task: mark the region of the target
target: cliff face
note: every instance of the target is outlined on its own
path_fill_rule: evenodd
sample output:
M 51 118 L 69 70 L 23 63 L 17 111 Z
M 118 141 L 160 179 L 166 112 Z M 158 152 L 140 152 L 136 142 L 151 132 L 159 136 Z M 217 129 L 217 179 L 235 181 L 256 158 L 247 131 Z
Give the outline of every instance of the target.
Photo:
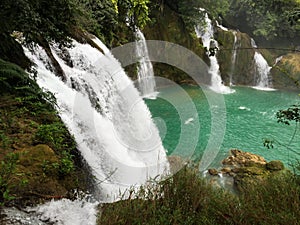
M 299 52 L 297 53 L 291 53 L 281 56 L 283 57 L 278 58 L 279 62 L 275 65 L 273 67 L 271 71 L 271 74 L 274 81 L 274 86 L 275 88 L 294 89 L 299 89 L 300 73 L 300 54 Z
M 172 10 L 166 5 L 162 11 L 158 10 L 152 12 L 152 20 L 156 22 L 149 25 L 143 30 L 143 32 L 147 40 L 161 40 L 177 44 L 182 46 L 190 50 L 195 53 L 202 58 L 205 58 L 206 56 L 205 52 L 202 46 L 202 42 L 196 36 L 194 30 L 189 30 L 186 28 L 184 23 L 177 13 Z M 178 83 L 191 83 L 193 82 L 192 78 L 182 71 L 172 66 L 160 63 L 153 63 L 155 75 L 167 78 L 174 81 Z
M 256 68 L 254 58 L 255 51 L 260 52 L 264 57 L 270 66 L 273 66 L 270 75 L 274 88 L 284 88 L 293 89 L 298 88 L 295 82 L 300 79 L 300 58 L 299 53 L 290 54 L 288 50 L 277 50 L 283 48 L 280 43 L 270 46 L 265 43 L 260 43 L 257 49 L 252 48 L 251 38 L 248 34 L 238 31 L 222 29 L 214 24 L 215 30 L 215 38 L 219 44 L 219 49 L 217 53 L 218 62 L 219 62 L 222 79 L 226 85 L 230 84 L 252 86 L 256 85 Z M 209 65 L 209 61 L 202 44 L 202 40 L 197 37 L 194 30 L 187 28 L 183 21 L 177 13 L 165 5 L 163 9 L 153 10 L 151 17 L 153 22 L 145 27 L 143 32 L 147 40 L 161 40 L 178 44 L 190 50 L 199 56 L 205 62 Z M 180 84 L 185 83 L 194 83 L 191 77 L 179 69 L 169 65 L 153 62 L 155 76 L 161 76 Z M 276 61 L 279 56 L 283 56 L 282 60 L 274 66 Z M 135 74 L 133 68 L 129 74 Z
M 247 34 L 239 32 L 235 32 L 235 34 L 231 31 L 226 31 L 221 29 L 217 29 L 216 35 L 216 39 L 219 44 L 219 51 L 217 56 L 219 61 L 221 74 L 223 81 L 228 85 L 231 79 L 232 84 L 241 85 L 254 85 L 254 63 L 253 59 L 255 51 L 251 45 L 251 38 Z
M 254 64 L 253 57 L 255 52 L 251 45 L 251 39 L 246 33 L 236 32 L 236 43 L 233 31 L 226 31 L 219 28 L 215 30 L 215 38 L 219 44 L 219 49 L 217 56 L 220 66 L 221 75 L 225 84 L 229 84 L 232 76 L 232 81 L 234 84 L 247 85 L 252 85 L 254 82 Z M 147 40 L 162 40 L 178 44 L 194 52 L 209 65 L 209 61 L 202 44 L 202 39 L 197 38 L 194 30 L 189 30 L 186 28 L 184 23 L 177 13 L 173 11 L 166 5 L 162 11 L 153 11 L 152 20 L 155 22 L 147 26 L 143 31 L 143 32 Z M 155 76 L 161 76 L 179 83 L 193 83 L 193 80 L 186 74 L 182 71 L 169 65 L 158 63 L 153 63 L 154 67 Z M 246 50 L 237 50 L 235 60 L 233 60 L 234 48 L 241 48 Z

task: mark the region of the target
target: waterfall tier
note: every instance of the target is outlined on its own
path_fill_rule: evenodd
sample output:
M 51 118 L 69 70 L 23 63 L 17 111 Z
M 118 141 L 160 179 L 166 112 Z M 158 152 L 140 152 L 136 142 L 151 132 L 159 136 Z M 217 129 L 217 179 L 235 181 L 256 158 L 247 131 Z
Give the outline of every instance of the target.
M 233 90 L 232 90 L 228 87 L 224 85 L 220 74 L 219 65 L 216 55 L 217 54 L 212 54 L 214 55 L 209 55 L 210 63 L 209 73 L 211 74 L 211 86 L 210 88 L 214 91 L 218 93 L 225 94 L 233 93 L 235 91 Z M 216 40 L 214 40 L 214 32 L 212 23 L 206 12 L 205 17 L 206 27 L 197 26 L 196 29 L 196 33 L 198 37 L 202 39 L 203 45 L 207 50 L 209 50 L 212 48 L 218 48 L 218 44 Z M 210 51 L 208 51 L 208 54 L 209 54 Z
M 59 63 L 67 78 L 66 83 L 52 73 L 51 62 L 43 48 L 37 46 L 34 52 L 24 48 L 26 54 L 36 65 L 37 75 L 37 82 L 40 87 L 53 93 L 57 100 L 57 109 L 62 119 L 75 139 L 82 155 L 89 166 L 96 181 L 99 200 L 105 202 L 111 202 L 119 199 L 119 195 L 129 188 L 143 184 L 149 179 L 161 175 L 168 170 L 167 158 L 157 129 L 151 118 L 150 112 L 131 81 L 127 76 L 117 60 L 113 57 L 109 51 L 97 38 L 93 41 L 104 50 L 105 56 L 96 49 L 87 44 L 83 44 L 73 41 L 73 47 L 61 50 L 56 44 L 51 46 L 52 54 Z
M 237 57 L 237 50 L 239 46 L 238 42 L 237 33 L 236 31 L 232 31 L 232 33 L 234 36 L 234 40 L 232 54 L 231 62 L 230 75 L 229 73 L 230 77 L 230 81 L 229 82 L 231 87 L 233 84 L 233 78 L 235 70 L 235 66 Z
M 271 88 L 272 84 L 269 75 L 272 67 L 269 66 L 266 60 L 261 53 L 259 53 L 256 49 L 254 56 L 255 70 L 255 74 L 254 81 L 255 79 L 255 84 L 254 88 L 262 90 L 275 90 Z M 257 48 L 257 46 L 254 40 L 255 39 L 251 39 L 251 44 L 253 48 Z
M 148 49 L 144 35 L 139 29 L 137 29 L 136 34 L 136 52 L 138 59 L 139 57 L 139 62 L 137 67 L 138 77 L 138 88 L 142 96 L 142 97 L 149 98 L 156 98 L 157 93 L 156 90 L 156 85 L 155 80 L 152 63 L 151 62 L 149 58 Z

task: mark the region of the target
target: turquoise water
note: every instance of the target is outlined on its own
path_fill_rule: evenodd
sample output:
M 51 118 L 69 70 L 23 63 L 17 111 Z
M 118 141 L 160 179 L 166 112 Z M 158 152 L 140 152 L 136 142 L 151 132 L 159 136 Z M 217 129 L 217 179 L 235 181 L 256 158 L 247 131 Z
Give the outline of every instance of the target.
M 226 126 L 224 137 L 215 137 L 219 140 L 223 140 L 218 150 L 216 150 L 218 153 L 210 166 L 221 166 L 220 161 L 227 156 L 230 149 L 235 148 L 261 155 L 267 160 L 281 160 L 287 165 L 294 162 L 296 158 L 300 159 L 300 132 L 297 132 L 291 143 L 290 141 L 295 131 L 295 124 L 287 125 L 277 123 L 276 112 L 281 109 L 285 109 L 291 105 L 299 103 L 300 99 L 298 93 L 283 91 L 264 91 L 258 90 L 248 87 L 234 87 L 235 93 L 223 96 L 226 107 L 226 123 L 211 125 L 211 112 L 219 105 L 209 105 L 206 96 L 199 87 L 187 86 L 183 86 L 182 89 L 174 86 L 160 89 L 157 100 L 145 100 L 148 106 L 158 127 L 165 148 L 168 152 L 168 155 L 179 155 L 185 157 L 189 157 L 196 161 L 200 160 L 208 143 L 208 139 L 212 133 Z M 265 138 L 271 139 L 280 142 L 280 144 L 274 143 L 274 148 L 268 149 L 262 145 Z M 192 144 L 196 141 L 195 145 Z

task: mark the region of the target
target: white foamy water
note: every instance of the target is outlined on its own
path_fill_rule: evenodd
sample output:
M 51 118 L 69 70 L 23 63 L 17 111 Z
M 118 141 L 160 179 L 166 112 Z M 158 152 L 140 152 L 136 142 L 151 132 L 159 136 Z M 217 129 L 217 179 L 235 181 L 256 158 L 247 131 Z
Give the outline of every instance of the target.
M 233 84 L 233 76 L 235 71 L 235 67 L 237 56 L 237 50 L 239 46 L 238 42 L 237 33 L 236 31 L 232 31 L 233 36 L 234 34 L 234 39 L 232 55 L 231 61 L 230 78 L 230 86 L 234 85 Z
M 228 87 L 224 85 L 220 74 L 219 65 L 216 55 L 216 54 L 212 56 L 209 56 L 210 64 L 209 72 L 211 75 L 211 84 L 210 88 L 214 91 L 218 93 L 225 94 L 229 94 L 234 92 L 234 90 L 233 90 Z M 196 33 L 198 37 L 202 39 L 203 45 L 205 47 L 209 50 L 212 44 L 218 47 L 218 44 L 216 40 L 214 40 L 214 34 L 212 22 L 206 13 L 205 16 L 206 25 L 205 27 L 197 26 L 196 29 Z
M 258 90 L 270 91 L 274 91 L 275 89 L 272 88 L 272 84 L 271 79 L 269 76 L 272 67 L 269 66 L 266 60 L 261 53 L 260 53 L 256 50 L 254 55 L 255 69 L 255 85 L 256 86 L 252 87 Z M 257 46 L 254 40 L 255 39 L 251 39 L 251 44 L 253 48 L 257 48 Z
M 271 68 L 268 64 L 264 57 L 259 53 L 257 52 L 255 52 L 254 58 L 256 66 L 256 86 L 253 87 L 254 89 L 266 91 L 274 91 L 277 89 L 272 88 L 272 83 L 269 76 Z
M 140 30 L 141 29 L 137 29 L 136 34 L 136 52 L 138 59 L 139 57 L 139 62 L 137 67 L 138 77 L 138 87 L 141 93 L 142 97 L 151 99 L 155 99 L 158 93 L 156 91 L 156 86 L 153 68 L 152 64 L 149 57 L 147 44 L 144 35 Z
M 43 205 L 39 206 L 35 208 L 35 214 L 39 217 L 41 221 L 45 221 L 53 223 L 57 225 L 95 225 L 97 218 L 97 210 L 98 202 L 91 202 L 87 200 L 76 200 L 72 201 L 68 199 L 61 199 L 63 200 L 55 201 L 53 200 Z
M 127 76 L 117 60 L 111 55 L 109 51 L 98 39 L 94 41 L 104 50 L 105 55 L 89 45 L 73 41 L 74 48 L 66 49 L 73 66 L 63 60 L 62 52 L 56 45 L 52 46 L 52 53 L 61 66 L 67 78 L 66 83 L 52 73 L 49 67 L 50 62 L 43 48 L 37 47 L 33 53 L 25 48 L 26 55 L 35 63 L 38 74 L 37 79 L 39 86 L 55 94 L 60 116 L 77 142 L 78 148 L 91 169 L 96 180 L 99 200 L 103 202 L 110 202 L 118 200 L 121 193 L 125 192 L 129 187 L 142 185 L 149 179 L 163 174 L 169 170 L 165 151 L 163 147 L 156 127 L 151 118 L 150 112 L 131 81 Z

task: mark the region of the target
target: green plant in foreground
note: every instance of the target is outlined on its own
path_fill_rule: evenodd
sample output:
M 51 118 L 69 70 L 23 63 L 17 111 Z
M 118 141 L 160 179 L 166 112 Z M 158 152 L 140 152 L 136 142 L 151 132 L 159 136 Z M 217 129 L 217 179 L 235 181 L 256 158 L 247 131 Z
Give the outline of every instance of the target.
M 10 195 L 10 190 L 11 186 L 10 181 L 12 175 L 13 175 L 16 165 L 16 163 L 19 157 L 19 155 L 14 153 L 7 154 L 4 160 L 0 162 L 0 205 L 2 205 L 9 201 L 14 199 L 14 197 Z
M 34 142 L 38 144 L 39 143 L 43 143 L 48 145 L 52 148 L 57 151 L 62 151 L 67 148 L 70 147 L 72 148 L 76 146 L 68 146 L 67 138 L 71 138 L 73 137 L 68 137 L 68 132 L 61 122 L 55 122 L 54 123 L 45 125 L 43 124 L 38 127 L 33 139 Z
M 0 129 L 0 142 L 2 143 L 0 147 L 4 148 L 5 149 L 8 147 L 11 141 L 9 137 L 2 131 Z
M 199 172 L 191 168 L 184 168 L 172 177 L 161 182 L 155 183 L 149 186 L 142 187 L 139 191 L 129 191 L 131 197 L 127 200 L 120 201 L 115 203 L 102 205 L 98 219 L 97 224 L 159 224 L 183 224 L 192 225 L 205 224 L 209 225 L 214 224 L 220 225 L 225 224 L 239 224 L 243 225 L 262 224 L 284 224 L 299 224 L 300 212 L 300 192 L 299 179 L 289 172 L 283 173 L 265 180 L 258 180 L 245 186 L 238 195 L 231 194 L 224 190 L 208 183 L 200 177 Z
M 73 158 L 71 154 L 69 152 L 65 151 L 63 151 L 62 154 L 62 156 L 60 160 L 59 170 L 60 176 L 64 176 L 70 173 L 74 170 L 74 164 L 72 158 Z

